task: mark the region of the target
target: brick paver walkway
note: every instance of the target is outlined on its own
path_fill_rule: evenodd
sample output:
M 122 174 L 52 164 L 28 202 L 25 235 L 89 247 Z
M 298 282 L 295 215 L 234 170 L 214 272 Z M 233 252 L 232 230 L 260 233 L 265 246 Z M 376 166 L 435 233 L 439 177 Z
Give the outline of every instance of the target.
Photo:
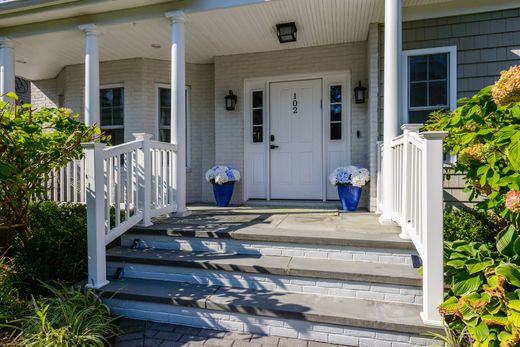
M 124 319 L 120 321 L 120 327 L 123 333 L 115 340 L 114 347 L 178 347 L 182 346 L 193 347 L 197 346 L 212 347 L 340 347 L 336 345 L 329 344 L 296 339 L 261 335 L 211 330 L 174 325 Z

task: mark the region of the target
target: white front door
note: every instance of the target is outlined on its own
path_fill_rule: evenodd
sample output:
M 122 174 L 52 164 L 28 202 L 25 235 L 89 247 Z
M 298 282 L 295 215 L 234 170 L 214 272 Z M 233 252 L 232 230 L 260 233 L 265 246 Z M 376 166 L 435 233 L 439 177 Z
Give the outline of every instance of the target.
M 272 199 L 322 199 L 323 195 L 322 128 L 321 100 L 322 96 L 322 79 L 317 79 L 301 81 L 270 83 L 270 136 L 268 140 L 270 147 L 270 194 Z

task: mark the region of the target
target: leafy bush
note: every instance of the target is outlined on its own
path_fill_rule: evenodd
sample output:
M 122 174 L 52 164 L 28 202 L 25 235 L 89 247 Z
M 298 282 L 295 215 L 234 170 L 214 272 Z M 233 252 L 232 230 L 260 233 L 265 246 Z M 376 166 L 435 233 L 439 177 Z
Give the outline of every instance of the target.
M 57 287 L 45 286 L 52 296 L 38 301 L 33 299 L 33 309 L 28 315 L 15 322 L 14 329 L 20 333 L 14 342 L 20 345 L 30 347 L 60 347 L 64 346 L 71 347 L 103 347 L 108 345 L 108 338 L 117 335 L 118 329 L 114 323 L 115 319 L 111 317 L 108 307 L 102 303 L 93 291 L 87 290 L 84 295 L 80 290 L 64 286 Z
M 39 292 L 40 282 L 53 283 L 57 281 L 69 285 L 76 283 L 87 278 L 87 242 L 86 209 L 85 205 L 72 203 L 60 204 L 50 201 L 44 201 L 37 203 L 31 204 L 29 221 L 30 235 L 24 244 L 18 239 L 14 247 L 13 261 L 12 265 L 19 281 L 25 284 L 23 289 L 30 294 L 35 294 Z
M 470 242 L 494 243 L 496 236 L 502 227 L 499 222 L 493 219 L 494 217 L 488 213 L 480 211 L 463 208 L 459 209 L 451 207 L 447 207 L 444 212 L 444 240 L 449 241 L 464 240 Z
M 445 149 L 459 156 L 454 170 L 466 174 L 466 186 L 471 192 L 470 199 L 479 196 L 485 197 L 477 206 L 485 210 L 493 210 L 498 215 L 507 220 L 518 228 L 520 224 L 520 95 L 518 91 L 520 86 L 514 83 L 520 83 L 520 67 L 513 67 L 510 71 L 504 72 L 502 78 L 493 86 L 486 87 L 470 98 L 458 100 L 463 105 L 452 111 L 434 112 L 425 126 L 424 130 L 442 130 L 447 131 L 449 135 L 445 140 Z M 506 204 L 506 194 L 509 194 L 509 200 Z
M 28 307 L 27 303 L 23 300 L 20 297 L 16 281 L 10 268 L 9 263 L 7 258 L 0 256 L 0 324 L 4 324 L 20 317 L 25 314 Z
M 28 237 L 29 204 L 33 195 L 39 196 L 45 192 L 44 182 L 48 181 L 48 175 L 52 170 L 63 166 L 72 159 L 79 159 L 82 154 L 81 143 L 100 139 L 100 130 L 94 126 L 89 127 L 77 120 L 77 115 L 72 115 L 71 110 L 60 108 L 44 108 L 34 111 L 29 103 L 21 107 L 12 102 L 0 101 L 0 230 L 13 229 L 17 230 L 24 243 Z M 7 96 L 17 100 L 17 95 L 8 92 Z
M 464 241 L 446 242 L 445 253 L 445 262 L 446 280 L 451 287 L 444 301 L 440 307 L 440 311 L 451 330 L 461 333 L 467 331 L 470 335 L 474 346 L 517 346 L 520 342 L 520 237 L 513 226 L 509 226 L 497 236 L 496 250 L 481 243 Z

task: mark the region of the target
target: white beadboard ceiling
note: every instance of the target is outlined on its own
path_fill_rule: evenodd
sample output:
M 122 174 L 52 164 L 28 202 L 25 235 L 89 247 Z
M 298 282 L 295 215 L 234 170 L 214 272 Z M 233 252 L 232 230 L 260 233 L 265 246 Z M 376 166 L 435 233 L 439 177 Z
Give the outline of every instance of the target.
M 384 17 L 384 0 L 276 0 L 258 4 L 201 12 L 188 13 L 186 27 L 186 61 L 192 63 L 211 63 L 214 56 L 258 52 L 351 42 L 366 40 L 369 23 L 381 22 Z M 84 37 L 78 29 L 61 31 L 17 38 L 15 42 L 17 75 L 33 80 L 52 78 L 66 65 L 82 63 L 84 58 Z M 170 24 L 164 16 L 127 23 L 102 26 L 103 32 L 99 39 L 101 61 L 141 57 L 169 60 Z M 275 34 L 274 24 L 288 21 L 295 21 L 298 29 L 298 41 L 293 43 L 279 44 Z M 403 6 L 418 6 L 452 0 L 403 0 Z M 161 49 L 152 48 L 150 44 L 161 44 Z

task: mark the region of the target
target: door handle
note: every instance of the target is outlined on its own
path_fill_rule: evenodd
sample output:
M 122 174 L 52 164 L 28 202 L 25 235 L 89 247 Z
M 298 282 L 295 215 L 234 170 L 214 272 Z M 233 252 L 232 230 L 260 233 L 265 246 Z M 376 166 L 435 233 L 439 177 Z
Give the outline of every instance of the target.
M 280 147 L 277 145 L 270 145 L 270 149 L 275 149 Z

